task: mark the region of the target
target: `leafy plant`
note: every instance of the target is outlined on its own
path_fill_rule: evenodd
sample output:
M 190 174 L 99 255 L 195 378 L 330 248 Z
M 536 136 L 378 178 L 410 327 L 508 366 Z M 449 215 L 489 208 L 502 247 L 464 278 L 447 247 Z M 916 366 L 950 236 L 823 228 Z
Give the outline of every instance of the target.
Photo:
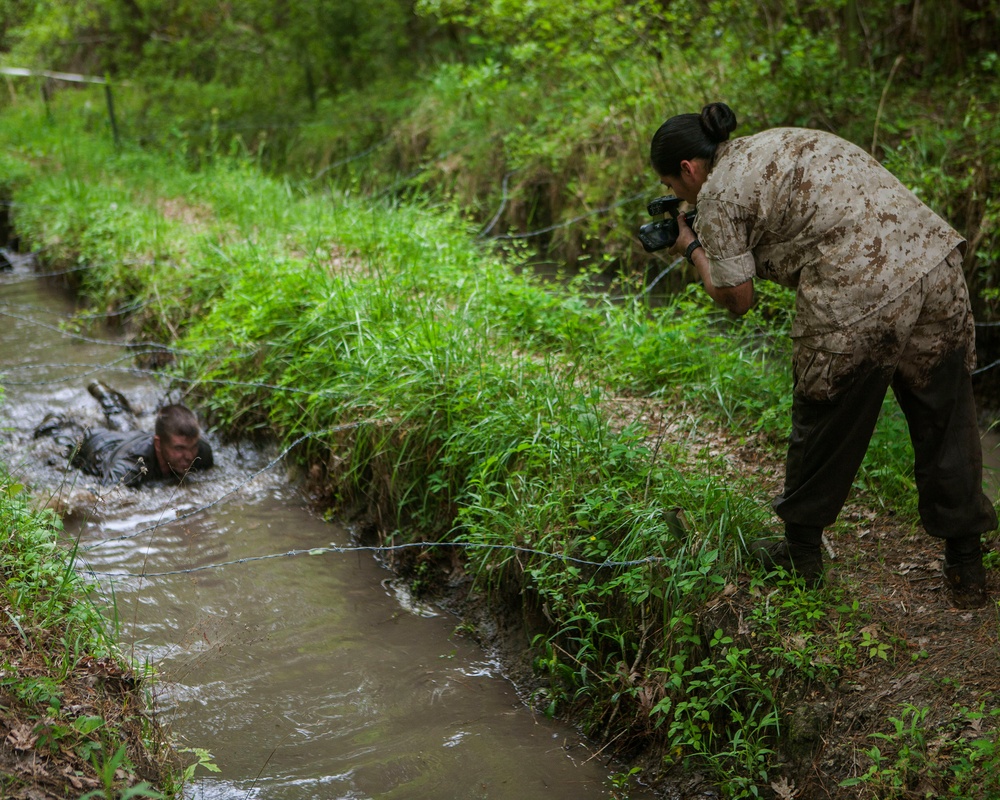
M 1000 747 L 997 727 L 987 733 L 982 730 L 983 720 L 1000 718 L 1000 708 L 986 713 L 984 701 L 975 709 L 961 708 L 945 728 L 942 737 L 940 727 L 930 724 L 930 709 L 905 704 L 899 717 L 890 717 L 893 731 L 873 733 L 870 737 L 880 743 L 863 751 L 871 763 L 863 774 L 843 780 L 840 785 L 846 787 L 866 787 L 878 797 L 888 800 L 914 796 L 914 787 L 923 786 L 921 797 L 950 797 L 968 799 L 990 797 L 1000 790 L 1000 779 L 996 768 L 1000 763 Z
M 145 781 L 121 789 L 117 788 L 117 773 L 126 764 L 126 745 L 123 744 L 117 748 L 113 754 L 104 759 L 99 759 L 96 752 L 92 757 L 93 765 L 104 788 L 94 790 L 83 795 L 80 800 L 93 800 L 98 797 L 107 800 L 130 800 L 134 798 L 152 798 L 160 800 L 165 796 L 154 789 Z

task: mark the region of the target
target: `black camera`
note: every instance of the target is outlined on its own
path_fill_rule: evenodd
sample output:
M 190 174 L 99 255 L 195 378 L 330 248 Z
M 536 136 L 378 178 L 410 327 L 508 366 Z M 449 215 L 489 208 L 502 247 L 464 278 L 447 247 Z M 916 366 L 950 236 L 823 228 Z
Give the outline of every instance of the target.
M 678 197 L 671 195 L 656 198 L 648 204 L 647 209 L 650 216 L 669 214 L 669 217 L 643 225 L 639 230 L 638 236 L 646 252 L 653 252 L 670 247 L 675 243 L 679 233 L 679 226 L 677 218 L 681 201 Z M 694 220 L 697 214 L 694 210 L 685 213 L 685 219 L 690 225 Z

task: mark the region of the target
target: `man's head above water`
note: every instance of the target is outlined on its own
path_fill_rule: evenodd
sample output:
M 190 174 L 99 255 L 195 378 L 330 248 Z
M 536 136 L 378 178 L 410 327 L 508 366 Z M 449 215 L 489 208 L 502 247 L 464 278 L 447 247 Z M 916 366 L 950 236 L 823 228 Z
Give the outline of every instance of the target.
M 149 480 L 172 479 L 179 482 L 191 472 L 211 469 L 214 464 L 212 448 L 204 438 L 196 417 L 190 409 L 180 404 L 163 406 L 157 413 L 153 432 L 136 429 L 125 430 L 101 428 L 82 429 L 78 424 L 75 429 L 83 436 L 71 439 L 70 465 L 100 478 L 102 485 L 119 485 L 137 487 Z M 36 431 L 36 435 L 53 435 L 65 428 L 65 420 L 47 419 Z
M 201 431 L 194 413 L 184 405 L 172 404 L 163 407 L 158 411 L 154 431 L 153 445 L 160 471 L 164 476 L 172 475 L 180 479 L 190 470 L 198 456 Z

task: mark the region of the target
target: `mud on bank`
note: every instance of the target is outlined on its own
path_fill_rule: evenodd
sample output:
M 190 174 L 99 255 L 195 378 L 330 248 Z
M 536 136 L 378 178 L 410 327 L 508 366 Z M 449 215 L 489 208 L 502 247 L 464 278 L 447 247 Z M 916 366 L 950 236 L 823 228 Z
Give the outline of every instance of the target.
M 774 711 L 763 742 L 752 743 L 753 731 L 746 730 L 747 752 L 735 747 L 714 765 L 677 749 L 675 731 L 655 719 L 654 706 L 667 690 L 639 659 L 619 665 L 641 702 L 629 701 L 627 688 L 601 711 L 602 729 L 594 725 L 594 709 L 583 694 L 574 703 L 565 690 L 581 686 L 544 671 L 544 643 L 571 646 L 523 570 L 487 588 L 467 571 L 466 561 L 448 547 L 391 557 L 385 564 L 413 583 L 419 593 L 463 618 L 464 629 L 499 659 L 524 701 L 541 713 L 552 713 L 551 698 L 557 694 L 565 699 L 556 712 L 590 732 L 600 756 L 623 774 L 636 767 L 635 781 L 653 789 L 658 797 L 685 800 L 739 796 L 720 779 L 720 766 L 753 778 L 759 788 L 751 795 L 769 798 L 902 799 L 955 797 L 976 800 L 1000 799 L 1000 642 L 998 636 L 1000 585 L 1000 546 L 994 533 L 984 541 L 991 603 L 973 611 L 952 608 L 941 572 L 943 554 L 939 542 L 889 509 L 876 509 L 853 501 L 826 540 L 828 570 L 823 588 L 809 591 L 796 581 L 763 582 L 751 567 L 739 572 L 693 613 L 701 639 L 703 678 L 711 682 L 714 643 L 729 640 L 747 670 L 758 669 L 762 695 L 715 708 L 701 719 L 707 734 L 761 720 L 747 712 L 754 703 L 764 702 Z M 722 431 L 715 431 L 705 440 L 692 443 L 692 458 L 705 445 L 725 450 L 733 481 L 751 476 L 778 491 L 782 465 Z M 392 540 L 368 524 L 364 539 L 369 544 Z M 612 726 L 617 715 L 629 718 L 627 732 Z M 611 797 L 628 797 L 626 781 Z M 752 746 L 767 750 L 753 760 Z M 669 420 L 669 411 L 660 408 L 660 419 Z
M 181 768 L 151 710 L 148 694 L 150 676 L 139 674 L 117 650 L 101 615 L 92 602 L 92 591 L 72 570 L 72 556 L 58 540 L 60 526 L 51 513 L 32 510 L 23 491 L 5 472 L 0 472 L 0 649 L 0 796 L 14 800 L 44 800 L 82 797 L 92 791 L 103 797 L 128 790 L 133 797 L 171 796 L 178 785 Z
M 398 565 L 413 582 L 512 613 L 478 627 L 485 644 L 512 641 L 524 695 L 537 708 L 574 719 L 603 749 L 644 767 L 663 796 L 905 797 L 924 783 L 957 796 L 990 791 L 975 774 L 996 760 L 996 701 L 991 689 L 950 653 L 972 653 L 976 663 L 994 661 L 995 621 L 988 610 L 973 612 L 969 624 L 949 610 L 935 589 L 934 552 L 915 532 L 912 513 L 892 514 L 897 498 L 868 485 L 831 535 L 836 562 L 829 586 L 821 592 L 773 587 L 743 565 L 742 538 L 758 534 L 779 477 L 773 421 L 782 416 L 773 364 L 782 353 L 760 348 L 782 338 L 759 318 L 760 330 L 736 329 L 691 298 L 670 309 L 591 303 L 514 276 L 505 265 L 453 235 L 454 221 L 392 216 L 393 229 L 416 220 L 426 227 L 374 236 L 365 214 L 329 217 L 329 204 L 289 204 L 283 191 L 278 222 L 246 221 L 242 239 L 222 233 L 201 251 L 182 232 L 160 243 L 177 249 L 122 280 L 113 265 L 134 263 L 130 235 L 142 232 L 110 216 L 102 271 L 87 272 L 101 308 L 143 301 L 158 285 L 173 287 L 163 305 L 143 305 L 146 331 L 185 332 L 179 342 L 192 356 L 175 368 L 199 389 L 200 408 L 225 432 L 273 432 L 286 442 L 309 438 L 295 453 L 316 470 L 328 507 L 341 514 L 358 504 L 384 541 L 460 538 L 472 548 L 438 548 Z M 348 275 L 326 269 L 317 243 L 350 239 L 359 267 Z M 220 208 L 241 207 L 251 184 L 244 172 L 204 181 L 220 192 Z M 58 240 L 73 264 L 91 259 L 88 241 Z M 42 243 L 57 234 L 46 226 L 57 211 L 35 216 L 33 234 Z M 905 489 L 906 473 L 884 460 L 876 466 Z M 83 231 L 90 219 L 89 205 L 65 212 Z M 94 197 L 96 211 L 113 196 L 124 208 L 128 194 Z M 263 197 L 275 187 L 255 176 L 254 191 Z M 947 660 L 947 684 L 930 663 Z M 349 226 L 365 215 L 364 236 Z M 614 420 L 609 409 L 637 408 Z

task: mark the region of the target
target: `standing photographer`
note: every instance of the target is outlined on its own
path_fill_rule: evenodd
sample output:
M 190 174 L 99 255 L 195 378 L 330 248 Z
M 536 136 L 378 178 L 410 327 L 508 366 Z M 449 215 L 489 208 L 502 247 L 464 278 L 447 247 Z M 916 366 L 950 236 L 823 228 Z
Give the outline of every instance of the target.
M 680 198 L 697 206 L 697 237 L 681 216 L 675 250 L 684 253 L 697 270 L 710 297 L 735 314 L 744 314 L 752 304 L 755 277 L 796 288 L 796 312 L 793 328 L 793 409 L 784 488 L 772 505 L 785 526 L 785 539 L 758 545 L 755 554 L 768 568 L 783 567 L 815 586 L 822 579 L 821 531 L 836 520 L 865 454 L 887 389 L 891 386 L 906 417 L 913 446 L 920 517 L 928 534 L 945 540 L 945 578 L 956 607 L 979 607 L 987 602 L 980 534 L 997 528 L 997 515 L 982 489 L 982 453 L 971 382 L 975 359 L 973 323 L 962 266 L 965 241 L 865 151 L 829 133 L 783 127 L 728 141 L 737 124 L 734 112 L 724 103 L 712 103 L 698 113 L 669 118 L 652 137 L 651 163 L 663 182 Z

